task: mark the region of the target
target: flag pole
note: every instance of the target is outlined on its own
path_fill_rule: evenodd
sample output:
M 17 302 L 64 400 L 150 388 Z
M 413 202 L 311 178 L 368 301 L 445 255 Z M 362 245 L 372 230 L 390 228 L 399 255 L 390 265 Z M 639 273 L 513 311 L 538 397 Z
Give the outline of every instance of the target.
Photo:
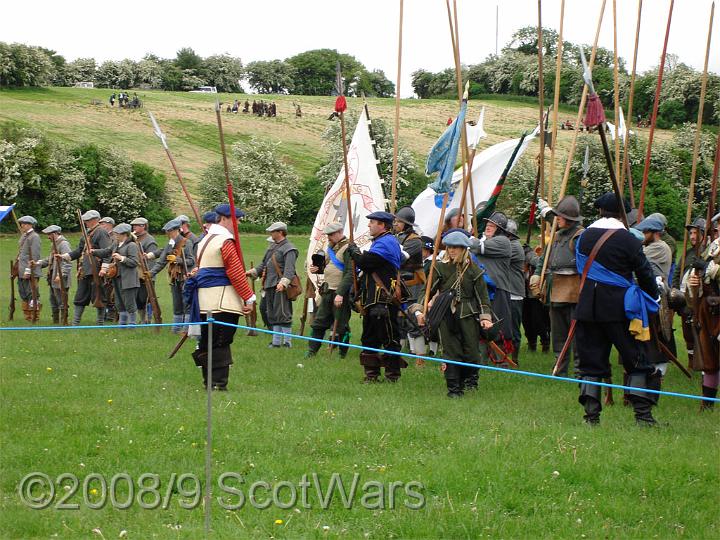
M 564 197 L 568 182 L 573 159 L 577 143 L 578 136 L 589 89 L 587 84 L 584 84 L 583 90 L 574 129 L 573 139 L 569 150 L 564 173 L 558 197 L 558 201 Z M 542 290 L 552 245 L 557 226 L 557 219 L 553 217 L 549 239 L 545 246 L 543 265 L 540 277 L 540 290 Z M 607 0 L 603 0 L 601 6 L 596 28 L 596 32 L 590 59 L 590 70 L 594 66 L 600 32 Z
M 697 121 L 693 150 L 691 171 L 684 234 L 680 268 L 680 276 L 684 276 L 688 238 L 688 227 L 691 223 L 692 217 L 692 208 L 695 192 L 695 185 L 700 141 L 702 132 L 703 116 L 708 76 L 708 66 L 711 43 L 713 24 L 715 3 L 713 2 L 711 6 L 703 73 L 702 78 Z M 700 250 L 700 238 L 696 245 L 696 250 Z M 710 222 L 706 222 L 706 228 L 711 226 Z
M 637 66 L 637 59 L 641 24 L 642 6 L 643 0 L 638 0 L 638 6 L 636 30 L 632 72 L 630 81 L 628 105 L 626 123 L 626 130 L 625 139 L 623 145 L 623 165 L 621 169 L 620 184 L 623 187 L 625 183 L 626 170 L 628 177 L 628 189 L 632 207 L 635 207 L 634 189 L 630 167 L 628 151 L 629 151 L 630 128 L 632 123 L 633 115 L 634 92 Z
M 559 33 L 558 38 L 555 78 L 552 127 L 551 140 L 551 147 L 549 171 L 548 186 L 546 197 L 547 202 L 552 206 L 553 196 L 553 186 L 555 170 L 556 146 L 558 119 L 558 113 L 560 93 L 561 70 L 563 54 L 563 41 L 564 19 L 565 0 L 561 0 Z
M 394 214 L 396 209 L 397 187 L 398 154 L 399 148 L 400 97 L 401 77 L 402 44 L 403 22 L 403 0 L 399 0 L 399 19 L 398 42 L 397 73 L 397 77 L 395 103 L 395 115 L 392 168 L 391 185 L 390 213 Z
M 670 5 L 669 9 L 665 37 L 660 62 L 652 114 L 643 173 L 638 210 L 638 214 L 637 218 L 639 222 L 643 217 L 643 213 L 651 160 L 651 156 L 652 144 L 655 130 L 663 77 L 665 63 L 670 30 L 674 4 L 674 0 L 670 0 Z
M 615 173 L 616 180 L 620 178 L 620 167 L 621 163 L 620 156 L 620 140 L 619 129 L 620 121 L 619 112 L 620 108 L 619 97 L 619 76 L 618 57 L 617 34 L 617 0 L 613 0 L 613 52 L 614 64 L 613 68 L 614 90 L 614 112 L 615 134 L 614 149 L 615 153 L 614 157 Z M 621 182 L 619 185 L 620 194 L 623 195 L 624 186 Z

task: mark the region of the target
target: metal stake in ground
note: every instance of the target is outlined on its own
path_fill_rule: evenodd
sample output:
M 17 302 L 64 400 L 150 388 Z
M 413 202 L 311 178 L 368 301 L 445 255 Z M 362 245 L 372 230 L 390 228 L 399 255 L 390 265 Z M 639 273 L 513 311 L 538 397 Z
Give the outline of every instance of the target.
M 207 410 L 206 425 L 207 429 L 206 436 L 205 469 L 205 495 L 204 499 L 205 511 L 205 530 L 206 536 L 210 534 L 211 511 L 211 491 L 212 482 L 211 478 L 212 462 L 212 360 L 213 324 L 214 320 L 211 316 L 207 318 L 207 374 L 206 378 L 207 386 Z

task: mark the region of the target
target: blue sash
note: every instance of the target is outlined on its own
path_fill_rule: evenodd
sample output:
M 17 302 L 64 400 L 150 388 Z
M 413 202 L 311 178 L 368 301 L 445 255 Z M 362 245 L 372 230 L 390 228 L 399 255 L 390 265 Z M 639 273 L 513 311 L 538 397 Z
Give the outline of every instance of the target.
M 344 263 L 340 261 L 337 257 L 337 255 L 332 248 L 333 247 L 329 247 L 327 251 L 329 257 L 331 261 L 339 270 L 344 272 L 345 268 L 345 267 Z
M 198 290 L 201 288 L 207 288 L 232 285 L 227 275 L 224 267 L 206 267 L 200 269 L 196 275 L 187 279 L 183 291 L 183 297 L 185 301 L 190 307 L 190 322 L 201 322 L 200 312 Z
M 488 296 L 491 303 L 494 299 L 496 294 L 497 286 L 487 272 L 484 264 L 480 263 L 476 256 L 471 251 L 470 253 L 471 260 L 483 271 L 482 276 L 486 284 L 488 291 Z
M 386 233 L 374 239 L 369 250 L 369 252 L 378 254 L 391 264 L 393 265 L 395 269 L 399 269 L 401 265 L 401 253 L 400 246 L 396 238 L 391 234 Z
M 649 328 L 649 313 L 656 313 L 659 308 L 657 301 L 644 291 L 635 283 L 608 269 L 595 260 L 588 271 L 587 278 L 608 285 L 626 289 L 624 300 L 625 315 L 630 322 L 630 331 L 639 341 L 646 341 L 650 339 Z M 588 256 L 581 253 L 579 248 L 581 235 L 576 244 L 576 265 L 578 272 L 583 273 Z

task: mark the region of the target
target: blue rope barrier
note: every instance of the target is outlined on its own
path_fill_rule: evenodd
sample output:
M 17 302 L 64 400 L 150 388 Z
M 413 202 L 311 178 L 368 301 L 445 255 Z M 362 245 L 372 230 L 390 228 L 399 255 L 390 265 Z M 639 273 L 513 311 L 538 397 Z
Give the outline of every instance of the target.
M 335 342 L 328 340 L 278 332 L 213 320 L 213 324 L 234 327 L 241 329 L 252 330 L 268 334 L 276 334 L 287 337 L 292 337 L 309 341 L 313 341 L 380 353 L 426 360 L 439 363 L 446 363 L 486 370 L 540 378 L 579 384 L 581 380 L 521 370 L 474 364 L 440 358 L 386 350 L 345 343 Z M 712 402 L 720 402 L 720 398 L 712 398 L 687 394 L 642 388 L 643 392 L 661 395 L 686 398 Z M 624 390 L 638 390 L 638 388 L 616 384 L 583 380 L 582 383 L 591 385 Z
M 386 354 L 409 357 L 439 363 L 446 363 L 485 370 L 578 384 L 580 380 L 567 377 L 563 377 L 521 370 L 475 364 L 441 358 L 377 349 L 349 343 L 344 343 L 294 334 L 290 334 L 219 321 L 209 317 L 206 321 L 134 325 L 98 325 L 76 326 L 55 326 L 0 327 L 0 331 L 78 330 L 91 329 L 120 329 L 203 325 L 214 324 L 259 332 L 272 335 L 276 334 L 282 336 L 323 343 Z M 720 399 L 688 394 L 643 388 L 642 391 L 646 393 L 704 401 L 720 403 Z M 637 390 L 639 388 L 610 383 L 582 380 L 583 384 L 591 385 L 622 390 Z
M 115 324 L 111 325 L 93 325 L 71 326 L 35 326 L 13 327 L 0 327 L 0 331 L 24 331 L 47 330 L 55 331 L 62 330 L 106 329 L 137 329 L 157 327 L 171 327 L 180 326 L 207 325 L 209 322 L 202 321 L 200 322 L 157 323 L 139 324 L 119 325 Z

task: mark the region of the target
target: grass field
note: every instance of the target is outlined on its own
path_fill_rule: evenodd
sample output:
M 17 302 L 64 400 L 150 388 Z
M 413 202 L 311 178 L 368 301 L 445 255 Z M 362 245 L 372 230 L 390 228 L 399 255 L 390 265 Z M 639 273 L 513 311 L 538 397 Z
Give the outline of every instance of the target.
M 327 118 L 334 105 L 333 97 L 306 96 L 222 94 L 210 95 L 155 91 L 137 91 L 144 104 L 144 109 L 134 111 L 109 107 L 108 99 L 112 91 L 104 89 L 46 88 L 40 89 L 0 90 L 0 120 L 11 120 L 42 129 L 68 142 L 92 142 L 121 149 L 134 159 L 147 163 L 168 174 L 172 173 L 162 147 L 153 134 L 147 112 L 153 112 L 165 132 L 180 169 L 186 177 L 191 192 L 195 192 L 200 175 L 211 162 L 221 159 L 214 110 L 216 96 L 221 101 L 264 99 L 277 101 L 278 114 L 277 118 L 259 118 L 250 114 L 222 114 L 227 144 L 257 135 L 282 141 L 279 152 L 294 167 L 303 180 L 313 177 L 327 157 L 320 137 L 328 124 Z M 401 103 L 400 141 L 415 157 L 419 167 L 423 168 L 427 153 L 444 129 L 447 118 L 457 115 L 457 103 L 451 100 L 425 100 L 403 99 Z M 488 137 L 480 142 L 478 151 L 509 138 L 519 137 L 524 130 L 532 130 L 537 123 L 538 111 L 527 104 L 508 100 L 470 100 L 467 116 L 476 120 L 482 106 L 486 106 L 485 125 Z M 368 102 L 371 117 L 382 119 L 394 125 L 394 98 L 370 98 Z M 554 181 L 559 185 L 572 136 L 572 132 L 558 131 L 557 164 Z M 176 181 L 168 181 L 168 194 L 176 211 L 187 211 L 186 204 Z M 576 111 L 563 106 L 559 113 L 559 121 L 569 119 L 575 123 Z M 655 136 L 659 141 L 670 139 L 672 131 L 657 130 Z M 348 103 L 350 111 L 362 108 L 361 99 L 351 98 Z M 303 118 L 294 118 L 293 101 L 302 104 Z
M 343 361 L 324 350 L 315 359 L 303 360 L 304 343 L 296 341 L 291 350 L 267 351 L 268 337 L 248 337 L 240 330 L 234 344 L 229 392 L 214 394 L 213 479 L 225 472 L 240 473 L 245 483 L 229 482 L 249 497 L 249 485 L 262 480 L 275 487 L 286 481 L 297 486 L 303 475 L 318 474 L 323 490 L 333 473 L 340 474 L 347 488 L 356 472 L 360 481 L 353 508 L 347 510 L 337 495 L 325 510 L 311 487 L 307 507 L 281 508 L 225 510 L 214 502 L 212 526 L 216 538 L 717 538 L 720 534 L 718 519 L 718 413 L 699 415 L 697 401 L 663 397 L 655 415 L 667 425 L 659 429 L 639 429 L 616 392 L 616 405 L 605 410 L 599 428 L 584 426 L 574 384 L 481 371 L 480 390 L 460 400 L 446 399 L 443 378 L 435 365 L 405 370 L 399 384 L 362 385 L 356 349 Z M 142 509 L 136 499 L 128 509 L 90 509 L 82 497 L 87 490 L 89 505 L 102 502 L 99 481 L 89 474 L 102 474 L 107 481 L 120 472 L 136 480 L 145 472 L 159 475 L 159 497 L 163 499 L 173 474 L 191 473 L 203 480 L 206 397 L 187 345 L 173 361 L 166 358 L 176 339 L 168 330 L 135 329 L 0 333 L 0 538 L 202 538 L 203 509 L 182 509 L 180 503 L 193 506 L 187 483 L 169 493 L 167 509 Z M 38 470 L 55 480 L 64 472 L 79 477 L 78 492 L 59 487 L 51 508 L 33 511 L 22 503 L 17 489 L 23 476 Z M 400 488 L 392 508 L 362 508 L 362 486 L 367 482 L 421 482 L 424 507 L 413 511 L 404 505 L 412 499 Z M 672 367 L 663 386 L 668 390 L 698 394 L 700 380 L 689 381 Z M 522 351 L 521 368 L 546 374 L 551 368 L 551 357 Z M 264 234 L 244 237 L 245 259 L 259 261 L 265 246 Z M 6 269 L 18 240 L 0 236 L 0 268 Z M 4 270 L 0 291 L 0 320 L 7 327 L 8 282 Z M 166 315 L 170 313 L 169 293 L 163 273 L 157 286 Z M 76 510 L 55 509 L 62 495 L 80 507 Z M 117 501 L 127 499 L 127 483 L 117 482 Z M 278 492 L 282 501 L 291 503 L 289 486 Z M 353 319 L 353 343 L 358 343 L 359 320 Z M 145 506 L 155 506 L 154 493 L 145 493 Z M 269 497 L 262 488 L 256 495 L 261 502 Z M 47 309 L 40 322 L 50 322 Z

